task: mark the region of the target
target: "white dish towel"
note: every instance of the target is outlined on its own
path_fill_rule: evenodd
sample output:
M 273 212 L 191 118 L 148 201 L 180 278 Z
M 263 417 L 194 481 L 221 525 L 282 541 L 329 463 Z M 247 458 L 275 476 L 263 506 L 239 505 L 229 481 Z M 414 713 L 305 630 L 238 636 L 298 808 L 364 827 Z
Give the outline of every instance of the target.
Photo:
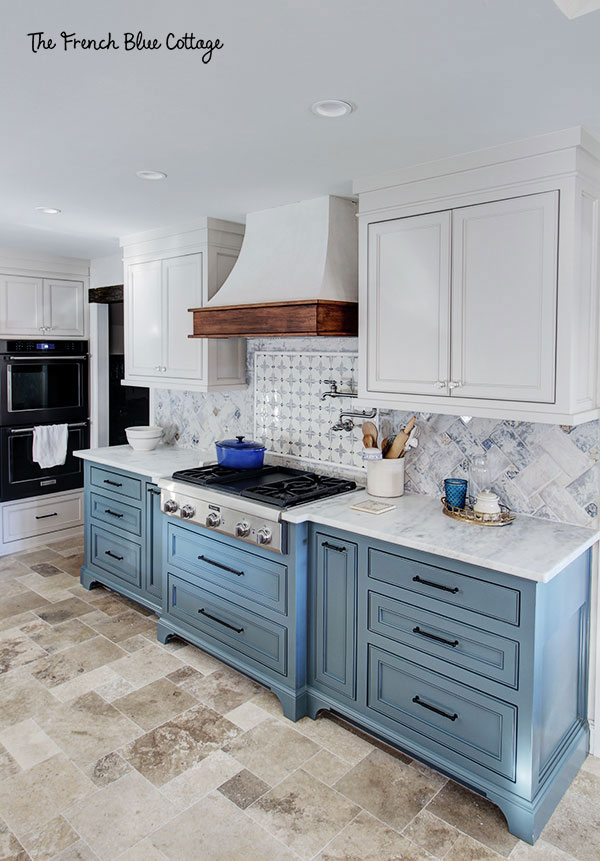
M 33 459 L 42 469 L 46 469 L 64 464 L 67 456 L 68 434 L 68 425 L 64 424 L 34 426 L 32 454 Z

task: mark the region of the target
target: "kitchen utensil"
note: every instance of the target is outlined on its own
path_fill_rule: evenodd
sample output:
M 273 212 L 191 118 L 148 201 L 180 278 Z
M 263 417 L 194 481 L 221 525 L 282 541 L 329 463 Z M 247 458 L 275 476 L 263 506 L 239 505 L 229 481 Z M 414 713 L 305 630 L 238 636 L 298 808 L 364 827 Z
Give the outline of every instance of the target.
M 401 497 L 404 493 L 404 459 L 397 458 L 391 459 L 367 460 L 367 491 L 370 496 L 383 497 Z
M 236 469 L 258 469 L 263 466 L 264 454 L 266 447 L 262 443 L 254 441 L 246 441 L 244 435 L 240 435 L 233 439 L 229 439 L 216 442 L 217 458 L 219 465 L 229 467 Z
M 477 493 L 476 500 L 473 506 L 473 510 L 478 514 L 489 515 L 495 515 L 499 513 L 501 509 L 500 508 L 499 498 L 497 494 L 490 490 L 484 490 Z
M 404 449 L 416 420 L 414 415 L 407 424 L 405 428 L 399 431 L 393 441 L 385 457 L 389 459 L 398 458 Z
M 366 448 L 371 448 L 375 447 L 374 444 L 374 440 L 372 435 L 368 434 L 367 434 L 363 436 L 363 446 Z
M 467 479 L 450 478 L 444 480 L 445 497 L 449 505 L 456 508 L 462 509 L 465 507 L 467 488 Z
M 402 452 L 401 451 L 400 457 L 404 457 L 410 448 L 418 447 L 418 438 L 419 428 L 415 425 L 412 429 L 410 433 L 409 437 Z
M 391 445 L 392 441 L 392 439 L 388 437 L 387 437 L 382 440 L 381 446 L 382 454 L 385 458 L 385 456 Z
M 365 421 L 362 426 L 363 435 L 370 435 L 373 439 L 373 446 L 377 446 L 378 433 L 378 429 L 374 423 L 370 421 Z
M 125 429 L 127 440 L 130 446 L 136 451 L 152 451 L 158 446 L 163 434 L 163 428 L 158 426 L 133 426 Z

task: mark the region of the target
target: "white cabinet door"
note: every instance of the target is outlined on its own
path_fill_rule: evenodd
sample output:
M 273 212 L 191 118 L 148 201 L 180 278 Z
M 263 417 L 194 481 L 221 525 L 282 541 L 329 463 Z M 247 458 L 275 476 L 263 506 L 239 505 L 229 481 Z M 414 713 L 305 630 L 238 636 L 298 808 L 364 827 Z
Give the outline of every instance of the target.
M 460 397 L 552 403 L 555 396 L 555 337 L 556 323 L 558 192 L 548 192 L 453 210 L 452 351 L 452 394 Z
M 163 375 L 170 378 L 202 379 L 202 342 L 198 340 L 190 340 L 187 336 L 193 333 L 193 316 L 188 309 L 202 306 L 202 254 L 198 253 L 163 260 L 163 314 L 164 336 L 164 363 L 166 370 Z
M 85 337 L 85 318 L 84 313 L 85 295 L 83 282 L 76 281 L 44 279 L 44 325 L 52 336 Z
M 0 279 L 0 334 L 7 337 L 33 335 L 41 335 L 44 326 L 43 311 L 43 280 L 38 278 L 2 275 Z
M 161 260 L 132 264 L 128 266 L 125 301 L 126 327 L 126 376 L 156 377 L 160 375 L 163 364 L 162 276 Z
M 370 224 L 368 239 L 368 276 L 367 331 L 368 348 L 367 389 L 372 392 L 435 395 L 447 395 L 449 374 L 450 281 L 450 245 L 451 213 L 445 211 L 436 213 Z

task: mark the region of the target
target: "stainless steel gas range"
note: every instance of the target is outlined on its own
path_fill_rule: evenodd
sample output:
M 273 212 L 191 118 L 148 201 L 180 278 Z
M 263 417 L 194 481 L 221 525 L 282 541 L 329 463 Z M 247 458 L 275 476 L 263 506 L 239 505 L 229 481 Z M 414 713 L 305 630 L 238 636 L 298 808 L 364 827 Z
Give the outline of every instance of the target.
M 285 509 L 356 489 L 356 482 L 285 467 L 265 466 L 256 470 L 239 470 L 213 465 L 175 472 L 171 479 L 160 480 L 162 510 L 166 514 L 277 553 L 286 553 L 286 525 L 280 517 Z

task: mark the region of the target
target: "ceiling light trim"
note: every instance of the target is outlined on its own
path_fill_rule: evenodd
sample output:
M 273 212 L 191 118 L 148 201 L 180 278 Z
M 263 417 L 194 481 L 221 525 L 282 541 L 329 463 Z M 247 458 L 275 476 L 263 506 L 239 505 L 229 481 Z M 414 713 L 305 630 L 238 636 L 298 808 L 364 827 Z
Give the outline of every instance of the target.
M 145 169 L 136 171 L 136 176 L 142 180 L 151 181 L 158 181 L 163 180 L 167 178 L 167 174 L 163 171 Z

